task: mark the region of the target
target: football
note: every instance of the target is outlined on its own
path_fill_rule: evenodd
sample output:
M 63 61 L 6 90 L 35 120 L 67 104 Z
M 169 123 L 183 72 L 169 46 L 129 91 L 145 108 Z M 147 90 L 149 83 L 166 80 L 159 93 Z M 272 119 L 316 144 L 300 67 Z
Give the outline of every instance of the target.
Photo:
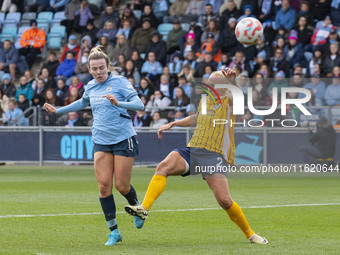
M 255 18 L 247 17 L 238 22 L 238 23 L 235 30 L 235 34 L 238 41 L 243 44 L 248 45 L 253 45 L 257 43 L 261 38 L 263 34 L 263 28 L 261 22 Z

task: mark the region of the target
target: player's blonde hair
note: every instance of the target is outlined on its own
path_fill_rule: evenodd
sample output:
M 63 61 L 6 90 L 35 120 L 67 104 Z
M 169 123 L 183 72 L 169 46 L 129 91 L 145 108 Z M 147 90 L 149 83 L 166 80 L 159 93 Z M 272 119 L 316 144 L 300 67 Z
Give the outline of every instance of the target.
M 111 66 L 111 62 L 109 58 L 105 52 L 102 50 L 103 46 L 99 45 L 91 49 L 88 59 L 88 66 L 90 69 L 90 62 L 91 60 L 104 59 L 106 63 L 108 69 L 111 71 L 115 70 L 115 68 Z

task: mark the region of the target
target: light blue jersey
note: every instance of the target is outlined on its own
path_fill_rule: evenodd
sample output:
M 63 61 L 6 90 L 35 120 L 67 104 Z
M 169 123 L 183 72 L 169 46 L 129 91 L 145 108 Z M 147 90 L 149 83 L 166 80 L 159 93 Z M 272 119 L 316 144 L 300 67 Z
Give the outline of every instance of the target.
M 80 110 L 86 107 L 90 104 L 92 109 L 94 121 L 92 129 L 93 143 L 104 145 L 116 144 L 136 134 L 129 116 L 126 109 L 142 110 L 144 106 L 138 97 L 136 92 L 130 82 L 124 77 L 111 74 L 105 83 L 97 83 L 95 79 L 91 80 L 87 85 L 84 93 L 81 99 L 67 106 L 57 109 L 56 114 Z M 120 103 L 115 107 L 108 99 L 104 97 L 107 94 L 113 94 Z M 137 102 L 138 107 L 129 107 L 129 103 L 135 103 L 137 101 L 124 103 L 136 97 L 139 102 Z

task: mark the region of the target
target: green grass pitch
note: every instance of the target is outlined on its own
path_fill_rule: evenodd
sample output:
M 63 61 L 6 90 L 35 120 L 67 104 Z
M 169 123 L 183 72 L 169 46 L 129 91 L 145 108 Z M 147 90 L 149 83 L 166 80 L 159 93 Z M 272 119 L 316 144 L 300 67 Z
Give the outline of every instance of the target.
M 178 209 L 209 208 L 219 208 L 204 179 L 193 177 L 169 177 L 165 191 L 152 208 L 149 218 L 142 229 L 138 230 L 134 227 L 133 218 L 122 212 L 127 201 L 114 189 L 115 199 L 118 213 L 117 218 L 119 228 L 123 236 L 123 242 L 113 247 L 103 246 L 107 239 L 108 230 L 99 204 L 97 185 L 92 167 L 84 167 L 74 166 L 70 167 L 2 166 L 0 170 L 0 254 L 217 254 L 339 254 L 340 246 L 339 238 L 340 222 L 340 173 L 280 175 L 267 175 L 251 174 L 245 175 L 229 174 L 229 183 L 232 197 L 241 206 L 251 226 L 257 233 L 266 237 L 270 242 L 267 246 L 250 244 L 239 229 L 230 220 L 223 210 L 178 211 Z M 143 197 L 154 170 L 143 168 L 134 168 L 132 181 L 141 201 Z M 339 205 L 327 205 L 263 208 L 248 208 L 252 206 L 305 204 L 325 204 L 334 203 Z M 5 215 L 36 215 L 36 217 L 14 217 Z M 95 213 L 79 216 L 71 214 Z M 171 210 L 166 212 L 159 210 Z

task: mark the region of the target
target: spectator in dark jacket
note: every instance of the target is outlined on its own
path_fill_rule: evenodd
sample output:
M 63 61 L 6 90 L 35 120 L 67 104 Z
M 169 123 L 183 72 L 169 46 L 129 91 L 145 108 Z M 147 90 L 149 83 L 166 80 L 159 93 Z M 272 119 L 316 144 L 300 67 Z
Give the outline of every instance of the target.
M 219 25 L 219 19 L 218 12 L 216 13 L 213 12 L 213 6 L 210 4 L 206 4 L 204 10 L 205 8 L 205 12 L 198 18 L 198 22 L 204 30 L 207 26 L 209 21 L 211 20 L 215 20 L 217 25 L 218 23 Z
M 14 97 L 16 94 L 16 88 L 11 82 L 11 78 L 10 74 L 7 73 L 3 75 L 2 80 L 2 85 L 1 83 L 0 88 L 8 98 Z
M 326 57 L 324 64 L 324 71 L 327 77 L 332 77 L 332 71 L 334 66 L 340 66 L 340 59 L 339 48 L 339 44 L 338 42 L 334 42 L 329 46 L 330 50 L 330 54 Z
M 335 131 L 332 126 L 328 123 L 327 118 L 321 117 L 317 124 L 317 128 L 316 132 L 312 132 L 312 130 L 308 128 L 309 136 L 309 140 L 313 146 L 305 145 L 300 147 L 300 151 L 302 154 L 304 162 L 302 163 L 317 163 L 317 158 L 333 158 L 335 154 L 336 144 L 336 135 Z
M 144 53 L 145 53 L 146 49 L 148 46 L 152 36 L 151 35 L 152 32 L 155 31 L 155 28 L 151 27 L 151 24 L 150 19 L 147 18 L 143 20 L 143 24 L 142 27 L 137 29 L 134 33 L 132 37 L 131 44 L 131 48 L 133 49 L 137 49 L 139 52 Z
M 275 51 L 275 55 L 274 56 L 271 60 L 269 66 L 272 72 L 275 73 L 281 70 L 284 71 L 285 75 L 285 77 L 289 77 L 290 75 L 290 65 L 288 61 L 284 58 L 283 54 L 283 50 L 279 48 L 278 47 Z
M 258 2 L 260 1 L 257 0 L 242 0 L 240 7 L 240 10 L 244 10 L 245 6 L 247 5 L 251 5 L 253 8 L 253 14 L 256 16 L 260 15 L 259 14 Z
M 5 40 L 3 44 L 3 48 L 0 48 L 0 70 L 2 70 L 6 72 L 9 72 L 11 75 L 12 80 L 15 80 L 15 76 L 16 64 L 18 60 L 18 52 L 16 48 L 12 45 L 10 40 Z
M 167 47 L 167 46 L 164 40 L 162 40 L 162 36 L 157 30 L 151 33 L 151 41 L 146 49 L 146 55 L 148 55 L 148 53 L 152 51 L 153 52 L 156 54 L 156 61 L 160 62 L 163 65 L 161 66 L 165 66 L 166 65 Z
M 115 7 L 107 5 L 109 6 L 106 6 L 105 10 L 101 15 L 99 27 L 99 29 L 101 29 L 103 28 L 106 21 L 112 21 L 114 24 L 116 28 L 118 28 L 120 24 L 120 20 L 119 13 L 116 9 L 115 11 L 114 8 Z
M 224 10 L 221 15 L 219 27 L 220 27 L 220 29 L 224 28 L 225 26 L 228 22 L 230 18 L 234 18 L 237 20 L 242 14 L 237 8 L 235 3 L 233 2 L 235 1 L 228 1 L 227 4 L 227 9 Z
M 82 34 L 82 38 L 83 38 L 87 35 L 90 36 L 91 40 L 92 40 L 92 44 L 95 45 L 98 39 L 97 39 L 96 35 L 98 32 L 99 31 L 98 28 L 96 28 L 94 23 L 93 20 L 88 20 L 85 29 Z
M 330 10 L 331 4 L 331 0 L 310 0 L 310 4 L 312 8 L 311 7 L 311 12 L 314 18 L 318 20 L 323 20 L 325 16 L 329 14 L 331 9 Z
M 41 73 L 43 68 L 47 68 L 49 70 L 49 74 L 53 77 L 56 76 L 56 71 L 60 63 L 59 60 L 58 60 L 55 52 L 52 51 L 49 53 L 48 60 L 46 63 L 44 63 L 41 69 Z
M 307 26 L 307 17 L 305 16 L 300 16 L 295 27 L 296 32 L 297 30 L 298 36 L 298 41 L 304 46 L 308 45 L 310 43 L 312 35 L 312 30 L 310 30 Z
M 237 50 L 239 46 L 239 44 L 237 40 L 235 35 L 236 19 L 234 18 L 230 18 L 228 22 L 228 26 L 223 29 L 220 34 L 219 41 L 218 39 L 218 44 L 222 51 L 222 52 L 226 52 L 230 54 L 230 55 L 234 55 Z
M 305 60 L 303 47 L 302 47 L 301 43 L 298 42 L 297 33 L 295 30 L 292 30 L 288 39 L 288 42 L 284 48 L 284 55 L 289 62 L 291 66 L 294 66 L 295 64 L 299 64 L 304 67 L 306 67 L 307 63 L 307 61 Z
M 62 105 L 66 104 L 65 103 L 65 99 L 68 93 L 69 89 L 70 88 L 66 85 L 64 80 L 62 79 L 58 79 L 57 84 L 56 92 L 56 96 L 60 98 L 62 102 Z
M 44 11 L 49 7 L 50 1 L 48 0 L 37 0 L 30 2 L 33 4 L 28 5 L 27 2 L 25 8 L 25 12 L 36 12 L 38 14 L 43 11 Z
M 156 28 L 157 28 L 158 24 L 158 23 L 157 19 L 152 10 L 151 5 L 147 4 L 144 6 L 144 10 L 140 20 L 139 27 L 142 27 L 143 23 L 143 20 L 147 18 L 148 20 L 149 18 L 150 22 L 151 27 Z

